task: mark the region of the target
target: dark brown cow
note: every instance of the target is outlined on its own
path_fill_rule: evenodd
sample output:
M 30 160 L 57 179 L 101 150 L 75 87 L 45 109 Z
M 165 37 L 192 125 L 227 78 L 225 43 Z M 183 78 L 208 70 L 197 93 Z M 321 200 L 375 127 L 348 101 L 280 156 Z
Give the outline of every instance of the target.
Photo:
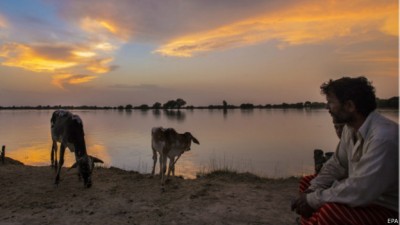
M 165 178 L 166 167 L 167 161 L 167 156 L 169 159 L 169 164 L 167 176 L 169 178 L 171 170 L 174 177 L 175 175 L 175 165 L 180 156 L 186 151 L 190 150 L 192 140 L 195 144 L 200 144 L 198 140 L 189 132 L 186 132 L 182 134 L 177 133 L 173 128 L 167 128 L 165 129 L 161 127 L 153 127 L 152 130 L 152 142 L 153 158 L 154 164 L 153 162 L 152 177 L 155 172 L 155 168 L 157 161 L 157 151 L 160 155 L 160 170 L 161 182 L 162 190 L 164 190 Z M 178 158 L 175 160 L 176 156 Z
M 56 168 L 57 174 L 55 180 L 55 184 L 58 185 L 59 184 L 61 168 L 62 168 L 64 162 L 64 158 L 65 148 L 68 147 L 70 151 L 75 153 L 76 163 L 70 168 L 78 167 L 79 177 L 82 177 L 84 181 L 84 186 L 88 188 L 92 186 L 91 175 L 94 167 L 94 163 L 97 162 L 103 163 L 103 161 L 95 157 L 87 155 L 87 152 L 85 143 L 83 125 L 82 121 L 78 115 L 75 115 L 68 111 L 62 110 L 58 110 L 53 113 L 51 120 L 51 134 L 53 142 L 51 152 L 51 166 Z M 57 142 L 61 142 L 60 148 L 59 161 L 57 165 Z

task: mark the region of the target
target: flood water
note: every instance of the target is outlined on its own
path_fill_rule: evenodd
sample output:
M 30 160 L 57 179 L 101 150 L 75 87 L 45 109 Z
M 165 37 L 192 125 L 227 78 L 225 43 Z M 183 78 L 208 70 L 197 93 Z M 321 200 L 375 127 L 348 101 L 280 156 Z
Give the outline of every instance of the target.
M 327 110 L 264 109 L 244 110 L 237 109 L 225 111 L 221 110 L 197 110 L 163 111 L 150 110 L 146 111 L 134 110 L 130 111 L 106 110 L 72 110 L 83 119 L 88 153 L 102 159 L 107 167 L 111 166 L 143 173 L 150 173 L 153 165 L 151 145 L 151 128 L 157 126 L 172 127 L 181 133 L 188 131 L 200 141 L 200 145 L 192 144 L 191 151 L 184 153 L 176 165 L 176 175 L 181 175 L 187 178 L 194 178 L 197 172 L 205 172 L 211 169 L 221 169 L 226 168 L 242 172 L 251 172 L 264 177 L 285 177 L 313 173 L 313 149 L 320 149 L 333 152 L 338 142 L 331 122 L 331 118 Z M 29 165 L 41 166 L 50 165 L 50 150 L 51 146 L 50 125 L 50 120 L 53 110 L 0 110 L 0 145 L 6 145 L 6 155 Z M 390 110 L 381 111 L 384 115 L 398 123 L 398 111 Z M 65 154 L 66 158 L 64 166 L 71 166 L 75 156 L 67 149 Z

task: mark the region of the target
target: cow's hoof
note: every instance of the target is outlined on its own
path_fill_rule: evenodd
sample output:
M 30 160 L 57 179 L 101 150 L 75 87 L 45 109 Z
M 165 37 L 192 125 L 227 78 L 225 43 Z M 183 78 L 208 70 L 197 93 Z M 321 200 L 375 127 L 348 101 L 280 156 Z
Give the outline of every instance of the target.
M 85 183 L 85 187 L 88 188 L 90 188 L 92 185 L 92 181 L 89 181 Z

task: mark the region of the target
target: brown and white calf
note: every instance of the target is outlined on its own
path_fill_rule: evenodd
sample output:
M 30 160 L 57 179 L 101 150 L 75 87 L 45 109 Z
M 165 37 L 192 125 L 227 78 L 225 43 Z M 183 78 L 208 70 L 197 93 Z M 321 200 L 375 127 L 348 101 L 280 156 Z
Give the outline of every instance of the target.
M 162 190 L 164 190 L 165 178 L 166 166 L 167 162 L 167 158 L 169 158 L 169 165 L 168 169 L 167 178 L 170 176 L 171 170 L 174 177 L 175 175 L 175 165 L 180 156 L 185 152 L 190 150 L 192 140 L 195 144 L 200 144 L 198 140 L 189 132 L 186 132 L 182 134 L 177 133 L 173 128 L 154 127 L 152 130 L 152 140 L 153 160 L 152 177 L 155 172 L 155 168 L 157 160 L 157 151 L 160 156 L 160 170 L 161 182 Z
M 64 110 L 57 110 L 52 114 L 51 121 L 51 135 L 52 139 L 51 160 L 51 166 L 56 168 L 56 173 L 55 184 L 58 185 L 60 180 L 60 174 L 64 161 L 65 148 L 68 147 L 70 151 L 75 153 L 75 157 L 76 161 L 71 168 L 78 167 L 78 175 L 84 179 L 84 187 L 90 188 L 92 184 L 91 175 L 94 167 L 94 163 L 97 162 L 103 163 L 103 161 L 95 157 L 87 155 L 87 153 L 84 135 L 83 125 L 82 121 L 78 115 L 75 115 L 68 111 Z M 59 162 L 57 164 L 57 142 L 60 142 Z

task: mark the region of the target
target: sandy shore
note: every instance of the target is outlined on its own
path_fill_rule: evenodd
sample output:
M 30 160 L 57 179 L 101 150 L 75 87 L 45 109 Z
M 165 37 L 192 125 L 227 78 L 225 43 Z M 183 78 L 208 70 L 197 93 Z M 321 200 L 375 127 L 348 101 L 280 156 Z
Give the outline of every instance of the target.
M 57 188 L 53 184 L 55 173 L 50 167 L 36 167 L 13 164 L 9 162 L 0 166 L 0 224 L 5 225 L 18 224 L 41 225 L 52 224 L 56 225 L 71 224 L 115 225 L 130 224 L 180 224 L 184 225 L 195 224 L 228 224 L 232 225 L 251 224 L 258 224 L 285 225 L 295 224 L 296 215 L 290 211 L 290 200 L 296 194 L 298 179 L 292 178 L 279 180 L 261 179 L 255 176 L 247 174 L 216 173 L 192 180 L 188 180 L 177 177 L 171 179 L 167 185 L 164 193 L 160 192 L 159 176 L 150 179 L 149 175 L 112 168 L 95 168 L 93 175 L 93 186 L 89 189 L 83 189 L 83 183 L 78 181 L 76 170 L 63 169 L 60 184 Z

